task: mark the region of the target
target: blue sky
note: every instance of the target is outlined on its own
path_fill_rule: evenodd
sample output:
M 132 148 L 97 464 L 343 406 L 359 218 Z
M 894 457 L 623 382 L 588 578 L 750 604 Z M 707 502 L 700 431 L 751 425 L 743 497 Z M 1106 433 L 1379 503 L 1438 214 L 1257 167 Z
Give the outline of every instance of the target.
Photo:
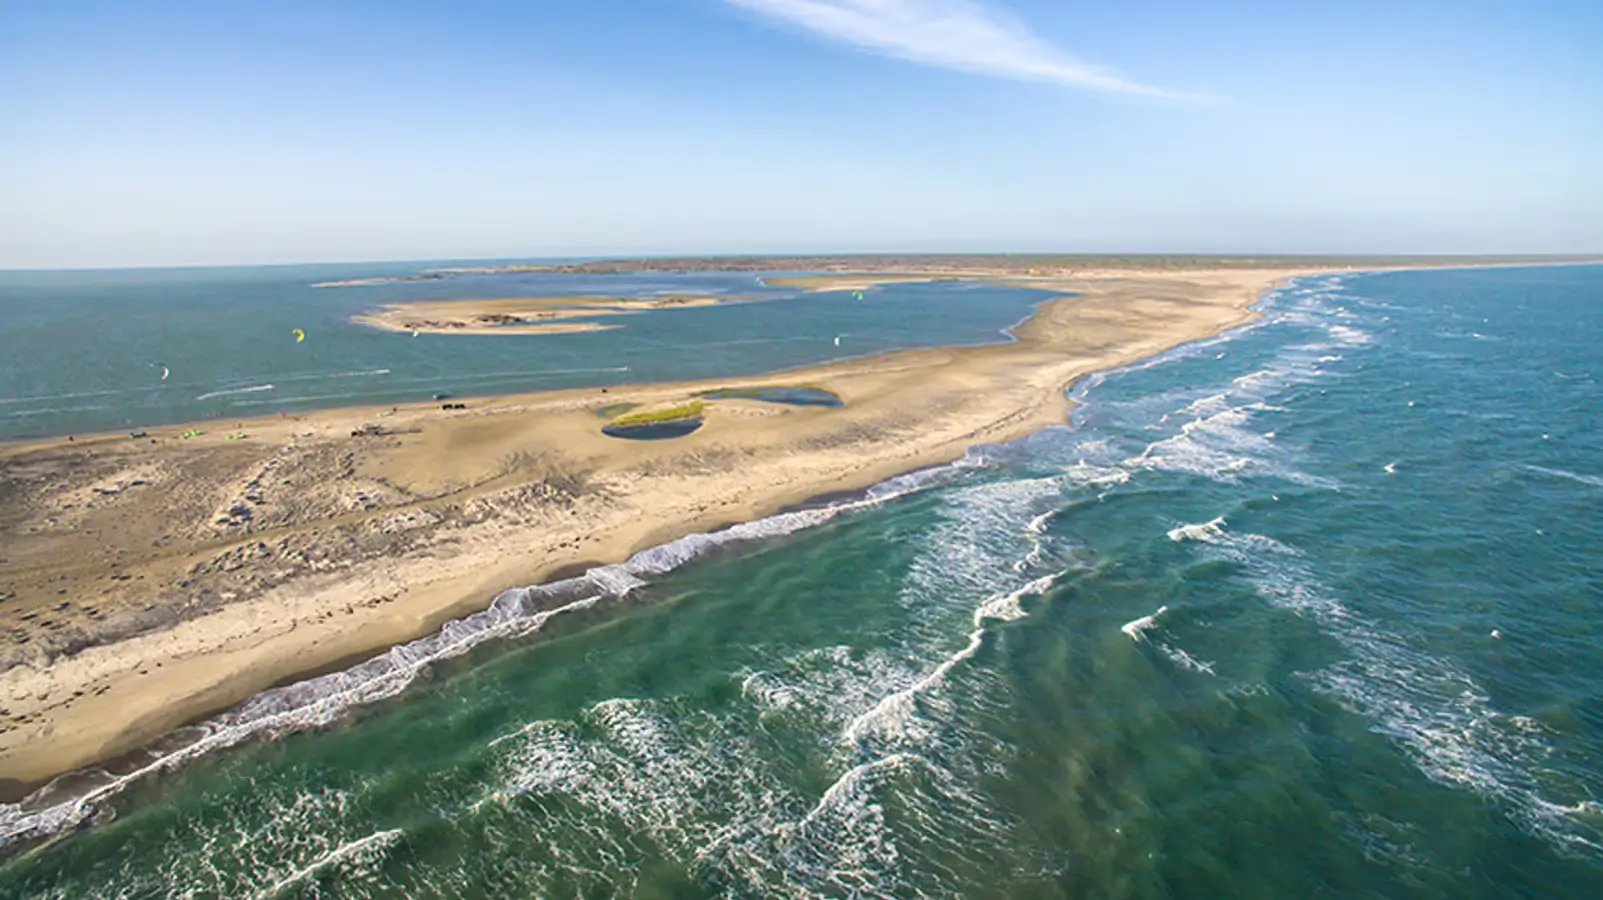
M 1208 2 L 1201 0 L 531 0 L 519 2 L 0 2 L 0 268 L 668 253 L 892 251 L 1415 252 L 1603 252 L 1603 2 Z

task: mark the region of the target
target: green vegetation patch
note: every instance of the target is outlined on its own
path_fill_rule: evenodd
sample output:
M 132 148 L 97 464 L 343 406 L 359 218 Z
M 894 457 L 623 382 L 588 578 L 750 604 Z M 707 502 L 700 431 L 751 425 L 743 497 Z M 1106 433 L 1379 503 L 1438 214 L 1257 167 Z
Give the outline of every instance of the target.
M 668 409 L 653 410 L 627 415 L 616 419 L 612 424 L 616 426 L 628 426 L 654 424 L 701 417 L 706 407 L 705 401 L 698 400 Z

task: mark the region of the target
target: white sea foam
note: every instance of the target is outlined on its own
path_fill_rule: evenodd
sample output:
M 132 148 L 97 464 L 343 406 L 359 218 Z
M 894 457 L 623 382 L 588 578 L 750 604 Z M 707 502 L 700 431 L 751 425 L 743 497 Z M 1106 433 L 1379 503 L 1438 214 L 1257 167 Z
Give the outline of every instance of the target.
M 845 741 L 852 745 L 861 745 L 872 737 L 905 738 L 910 732 L 908 724 L 913 713 L 916 697 L 942 684 L 953 669 L 961 663 L 972 658 L 982 646 L 986 630 L 984 623 L 988 620 L 1009 621 L 1021 618 L 1025 615 L 1019 603 L 1023 597 L 1045 593 L 1065 572 L 1057 572 L 1034 580 L 1013 591 L 989 597 L 976 608 L 973 615 L 974 626 L 965 645 L 911 684 L 884 697 L 872 708 L 852 720 L 844 730 Z
M 1199 524 L 1185 524 L 1171 529 L 1166 533 L 1169 539 L 1176 542 L 1191 541 L 1199 541 L 1209 543 L 1222 543 L 1226 537 L 1224 531 L 1225 519 L 1220 516 L 1208 522 Z
M 264 384 L 246 387 L 226 389 L 209 392 L 196 396 L 194 400 L 198 401 L 227 396 L 271 391 L 275 390 L 275 384 Z
M 973 620 L 976 628 L 982 627 L 985 620 L 1010 621 L 1022 618 L 1026 615 L 1019 602 L 1025 597 L 1040 595 L 1049 590 L 1066 572 L 1056 572 L 1036 579 L 1009 593 L 989 598 L 975 610 Z
M 563 874 L 615 895 L 633 892 L 640 840 L 695 871 L 708 873 L 738 895 L 801 897 L 864 895 L 852 886 L 870 885 L 895 895 L 921 893 L 909 885 L 923 876 L 916 857 L 918 843 L 978 832 L 974 846 L 993 844 L 1004 837 L 996 819 L 945 766 L 909 749 L 851 762 L 813 800 L 799 793 L 783 772 L 785 763 L 749 750 L 756 735 L 740 713 L 685 716 L 663 701 L 616 697 L 588 708 L 574 721 L 540 721 L 523 727 L 494 746 L 504 774 L 488 795 L 468 808 L 467 815 L 530 816 L 529 831 L 545 842 L 542 851 Z M 915 816 L 892 829 L 883 812 L 888 796 Z
M 1552 477 L 1575 482 L 1595 487 L 1603 487 L 1603 476 L 1588 475 L 1575 473 L 1570 471 L 1526 464 L 1525 469 Z
M 1194 401 L 1184 408 L 1182 412 L 1190 415 L 1203 416 L 1220 412 L 1230 407 L 1230 395 L 1227 391 L 1208 395 Z M 1238 383 L 1242 380 L 1236 379 Z
M 1214 663 L 1198 660 L 1182 649 L 1169 644 L 1158 644 L 1158 649 L 1171 661 L 1182 668 L 1208 675 L 1216 675 Z
M 263 899 L 277 897 L 287 889 L 302 884 L 325 869 L 346 864 L 354 860 L 371 860 L 382 855 L 402 838 L 403 832 L 399 829 L 380 831 L 340 845 L 311 863 L 299 869 L 265 889 L 257 892 L 255 896 Z
M 1286 411 L 1269 401 L 1290 387 L 1327 376 L 1308 359 L 1305 348 L 1287 348 L 1266 366 L 1232 379 L 1229 388 L 1194 394 L 1184 406 L 1162 417 L 1184 419 L 1177 432 L 1149 443 L 1140 453 L 1122 462 L 1123 467 L 1185 473 L 1231 483 L 1246 475 L 1279 477 L 1316 487 L 1335 488 L 1334 482 L 1304 474 L 1291 465 L 1287 451 L 1274 444 L 1271 437 L 1251 425 L 1257 415 Z
M 1121 626 L 1120 630 L 1134 641 L 1140 642 L 1146 640 L 1145 632 L 1155 627 L 1159 618 L 1167 611 L 1167 606 L 1160 606 L 1156 611 L 1148 615 L 1130 621 Z
M 1360 346 L 1369 344 L 1373 342 L 1373 336 L 1367 332 L 1349 326 L 1337 325 L 1329 325 L 1328 330 L 1333 337 L 1340 342 L 1349 346 Z
M 278 376 L 274 376 L 277 383 L 339 379 L 363 377 L 372 377 L 385 376 L 391 374 L 391 370 L 387 368 L 326 372 L 309 372 Z
M 1101 466 L 1091 465 L 1083 460 L 1067 468 L 1064 474 L 1070 481 L 1087 486 L 1110 486 L 1128 482 L 1130 475 L 1129 470 L 1116 466 Z

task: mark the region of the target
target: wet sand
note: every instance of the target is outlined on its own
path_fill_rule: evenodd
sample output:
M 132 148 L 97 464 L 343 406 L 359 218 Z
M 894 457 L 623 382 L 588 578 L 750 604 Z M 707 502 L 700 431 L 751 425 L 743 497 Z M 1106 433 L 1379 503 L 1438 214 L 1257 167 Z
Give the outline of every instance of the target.
M 1006 345 L 893 352 L 764 377 L 556 392 L 466 401 L 465 411 L 433 404 L 333 410 L 284 418 L 201 425 L 202 435 L 182 440 L 186 426 L 155 429 L 138 441 L 124 435 L 0 446 L 0 743 L 0 792 L 13 799 L 52 776 L 127 752 L 187 722 L 235 704 L 266 687 L 363 658 L 487 605 L 498 592 L 629 555 L 680 536 L 765 516 L 820 495 L 862 489 L 899 473 L 960 458 L 972 445 L 1013 440 L 1067 419 L 1066 385 L 1086 373 L 1116 367 L 1246 322 L 1249 304 L 1276 283 L 1309 269 L 1111 269 L 1016 282 L 1078 295 L 1045 302 Z M 801 386 L 827 389 L 845 401 L 840 408 L 787 406 L 740 399 L 708 400 L 703 428 L 681 439 L 644 442 L 606 438 L 597 409 L 624 403 L 675 405 L 715 387 Z

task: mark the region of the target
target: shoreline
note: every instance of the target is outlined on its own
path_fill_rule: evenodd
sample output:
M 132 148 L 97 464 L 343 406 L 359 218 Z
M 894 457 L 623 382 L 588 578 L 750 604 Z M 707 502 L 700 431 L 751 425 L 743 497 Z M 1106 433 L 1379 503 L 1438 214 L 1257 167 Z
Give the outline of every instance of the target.
M 1238 328 L 1259 318 L 1251 307 L 1291 278 L 1354 270 L 1113 271 L 1015 284 L 1077 294 L 1046 299 L 999 344 L 897 351 L 745 378 L 477 398 L 474 410 L 445 415 L 424 402 L 397 407 L 396 425 L 370 447 L 339 433 L 353 422 L 371 423 L 378 406 L 323 410 L 285 419 L 240 420 L 264 431 L 261 445 L 226 447 L 221 434 L 175 448 L 180 453 L 221 449 L 248 460 L 264 448 L 297 452 L 356 446 L 354 474 L 401 491 L 371 506 L 206 536 L 177 554 L 156 554 L 143 565 L 115 564 L 124 579 L 168 576 L 165 588 L 205 582 L 207 603 L 168 590 L 174 620 L 44 660 L 14 661 L 0 675 L 6 722 L 0 737 L 0 793 L 15 800 L 57 775 L 135 752 L 165 734 L 315 672 L 327 672 L 436 633 L 446 621 L 480 612 L 503 592 L 572 575 L 579 566 L 620 564 L 644 550 L 867 490 L 901 475 L 962 459 L 974 445 L 1003 443 L 1068 420 L 1068 387 L 1089 375 L 1116 369 Z M 803 380 L 831 388 L 848 400 L 845 410 L 789 409 L 747 400 L 715 401 L 704 431 L 686 438 L 647 444 L 596 438 L 596 407 L 623 401 L 663 404 L 712 387 L 780 386 Z M 389 542 L 372 558 L 326 558 L 277 582 L 240 585 L 216 576 L 285 564 L 261 538 L 365 535 L 361 527 L 396 517 L 428 520 L 399 530 L 442 539 Z M 0 463 L 67 448 L 65 438 L 0 447 Z M 78 442 L 71 453 L 120 450 L 109 437 Z M 535 431 L 544 439 L 533 459 L 522 446 Z M 52 584 L 83 574 L 62 563 Z M 6 604 L 6 620 L 40 607 Z M 511 467 L 501 465 L 501 450 L 525 455 Z M 150 589 L 129 592 L 150 611 Z M 438 471 L 446 458 L 457 464 L 455 472 Z
M 504 274 L 634 274 L 650 272 L 773 272 L 780 280 L 791 275 L 851 278 L 872 273 L 964 273 L 971 277 L 995 277 L 1011 273 L 1037 277 L 1070 278 L 1087 269 L 1105 269 L 1179 272 L 1226 269 L 1297 269 L 1327 271 L 1355 271 L 1514 266 L 1547 266 L 1603 263 L 1599 254 L 1382 254 L 1374 255 L 1220 254 L 1214 255 L 1147 253 L 1125 254 L 1034 253 L 847 253 L 843 254 L 682 256 L 597 258 L 579 262 L 493 264 L 424 269 L 410 274 L 317 283 L 313 287 L 352 287 Z

